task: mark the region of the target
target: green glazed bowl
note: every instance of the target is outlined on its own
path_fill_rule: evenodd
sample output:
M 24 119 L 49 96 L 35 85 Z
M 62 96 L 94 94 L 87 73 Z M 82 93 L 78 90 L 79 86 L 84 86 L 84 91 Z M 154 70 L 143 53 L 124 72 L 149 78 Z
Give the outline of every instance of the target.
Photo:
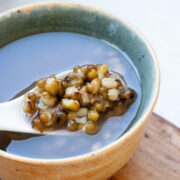
M 90 153 L 75 157 L 63 159 L 50 160 L 34 159 L 13 155 L 3 151 L 0 151 L 0 178 L 7 180 L 32 179 L 32 180 L 57 179 L 99 179 L 105 179 L 111 176 L 127 162 L 135 150 L 144 134 L 146 124 L 157 100 L 159 89 L 159 68 L 156 56 L 150 45 L 144 37 L 131 25 L 120 18 L 99 10 L 78 4 L 66 3 L 42 3 L 40 4 L 32 5 L 20 7 L 0 14 L 0 47 L 20 38 L 37 33 L 50 32 L 74 32 L 91 36 L 103 39 L 118 47 L 128 55 L 137 69 L 139 74 L 142 92 L 142 97 L 141 104 L 136 117 L 124 135 L 113 143 L 96 151 Z

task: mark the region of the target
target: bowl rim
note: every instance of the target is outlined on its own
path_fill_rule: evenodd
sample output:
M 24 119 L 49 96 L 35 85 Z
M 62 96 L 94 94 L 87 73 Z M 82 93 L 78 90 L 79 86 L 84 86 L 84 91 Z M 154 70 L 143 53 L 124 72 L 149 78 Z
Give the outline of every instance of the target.
M 133 127 L 132 127 L 124 134 L 118 139 L 115 141 L 97 150 L 91 152 L 76 156 L 63 158 L 51 159 L 42 159 L 26 157 L 9 153 L 2 150 L 0 150 L 0 157 L 19 162 L 29 164 L 34 164 L 39 165 L 46 164 L 50 165 L 63 164 L 75 163 L 78 161 L 83 161 L 92 158 L 98 157 L 111 151 L 121 143 L 127 141 L 129 137 L 133 136 L 134 133 L 144 125 L 148 119 L 148 118 L 152 112 L 158 98 L 160 87 L 160 71 L 159 64 L 156 53 L 155 52 L 150 43 L 142 33 L 133 25 L 123 18 L 119 16 L 112 13 L 107 12 L 101 9 L 97 8 L 87 5 L 78 3 L 66 2 L 40 2 L 42 3 L 38 3 L 25 5 L 10 9 L 4 12 L 0 13 L 0 18 L 4 16 L 7 17 L 11 15 L 11 13 L 15 12 L 18 10 L 25 10 L 24 12 L 28 13 L 31 9 L 35 8 L 39 8 L 43 6 L 51 7 L 55 5 L 58 5 L 68 7 L 80 7 L 86 10 L 86 11 L 90 11 L 95 10 L 101 14 L 117 19 L 137 35 L 146 45 L 148 50 L 152 56 L 152 60 L 154 61 L 155 67 L 155 76 L 156 74 L 152 98 L 152 100 L 150 103 L 148 108 L 144 111 L 142 116 Z

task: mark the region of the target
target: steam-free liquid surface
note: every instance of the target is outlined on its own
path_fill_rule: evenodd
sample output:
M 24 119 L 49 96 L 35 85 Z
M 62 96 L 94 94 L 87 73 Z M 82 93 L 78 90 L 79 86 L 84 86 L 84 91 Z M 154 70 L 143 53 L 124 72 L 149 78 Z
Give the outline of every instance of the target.
M 109 64 L 109 69 L 119 72 L 124 78 L 128 86 L 136 91 L 137 95 L 137 99 L 123 116 L 117 117 L 113 117 L 107 120 L 98 134 L 91 136 L 79 131 L 75 132 L 69 132 L 65 130 L 61 130 L 61 135 L 49 135 L 36 137 L 26 136 L 20 134 L 16 135 L 14 134 L 8 135 L 2 132 L 0 134 L 0 148 L 10 153 L 27 157 L 49 159 L 70 157 L 79 155 L 96 150 L 113 142 L 121 135 L 127 125 L 135 116 L 139 106 L 141 97 L 141 92 L 139 80 L 134 67 L 130 62 L 129 58 L 122 52 L 104 41 L 98 39 L 83 35 L 71 33 L 45 33 L 43 34 L 34 35 L 15 41 L 0 49 L 0 82 L 1 86 L 0 91 L 0 103 L 5 102 L 13 98 L 17 94 L 37 80 L 42 77 L 45 77 L 51 74 L 56 74 L 70 69 L 77 65 L 88 64 Z

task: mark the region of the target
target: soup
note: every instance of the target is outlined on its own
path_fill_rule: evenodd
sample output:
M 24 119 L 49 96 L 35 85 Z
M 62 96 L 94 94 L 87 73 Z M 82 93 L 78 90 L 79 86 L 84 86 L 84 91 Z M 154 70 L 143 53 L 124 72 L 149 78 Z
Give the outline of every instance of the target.
M 87 36 L 71 33 L 45 33 L 27 37 L 11 43 L 0 50 L 0 82 L 2 86 L 0 96 L 0 102 L 4 102 L 10 100 L 21 91 L 38 79 L 42 77 L 46 77 L 50 74 L 56 74 L 70 69 L 77 65 L 86 64 L 109 64 L 109 69 L 119 72 L 123 76 L 127 83 L 127 86 L 135 91 L 137 95 L 136 101 L 131 105 L 126 113 L 121 116 L 114 116 L 105 121 L 100 131 L 96 134 L 91 136 L 86 134 L 81 131 L 71 132 L 64 130 L 60 130 L 58 135 L 33 136 L 29 134 L 12 134 L 1 132 L 0 137 L 0 148 L 10 153 L 22 156 L 34 158 L 52 159 L 70 157 L 79 155 L 93 151 L 105 146 L 113 142 L 121 136 L 135 116 L 139 106 L 141 98 L 141 94 L 139 78 L 135 68 L 131 63 L 128 57 L 123 52 L 104 41 Z

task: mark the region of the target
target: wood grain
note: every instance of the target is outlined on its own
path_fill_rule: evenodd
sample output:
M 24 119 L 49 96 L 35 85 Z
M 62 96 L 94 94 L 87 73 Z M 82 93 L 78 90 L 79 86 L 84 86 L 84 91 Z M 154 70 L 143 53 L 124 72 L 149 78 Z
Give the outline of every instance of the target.
M 180 129 L 179 129 L 163 119 L 154 114 L 152 114 L 148 123 L 145 135 L 141 142 L 139 147 L 130 161 L 118 172 L 109 180 L 180 180 Z

